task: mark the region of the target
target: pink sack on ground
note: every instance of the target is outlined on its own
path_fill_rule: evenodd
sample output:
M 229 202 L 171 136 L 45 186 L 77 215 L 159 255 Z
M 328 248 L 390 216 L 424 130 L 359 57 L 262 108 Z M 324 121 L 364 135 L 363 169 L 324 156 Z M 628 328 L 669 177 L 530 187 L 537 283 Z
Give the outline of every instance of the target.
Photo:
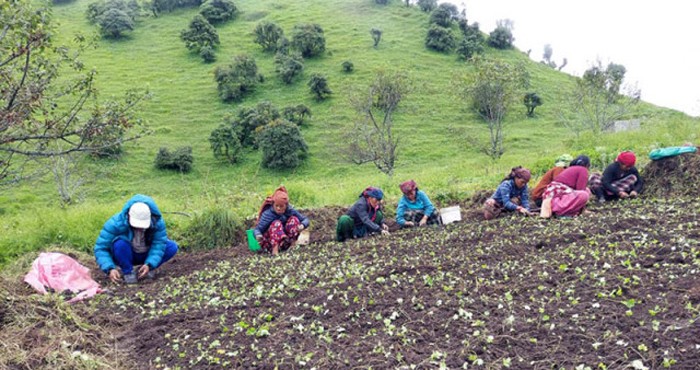
M 575 190 L 570 193 L 563 194 L 552 199 L 552 213 L 558 216 L 576 216 L 582 211 L 589 199 L 590 195 L 588 191 L 583 190 L 579 191 Z
M 25 276 L 24 281 L 30 285 L 41 294 L 47 294 L 47 287 L 57 292 L 61 292 L 67 290 L 78 294 L 68 302 L 73 303 L 91 297 L 102 291 L 99 284 L 91 278 L 90 270 L 68 256 L 60 253 L 41 253 L 37 259 L 33 262 L 32 267 L 28 274 Z

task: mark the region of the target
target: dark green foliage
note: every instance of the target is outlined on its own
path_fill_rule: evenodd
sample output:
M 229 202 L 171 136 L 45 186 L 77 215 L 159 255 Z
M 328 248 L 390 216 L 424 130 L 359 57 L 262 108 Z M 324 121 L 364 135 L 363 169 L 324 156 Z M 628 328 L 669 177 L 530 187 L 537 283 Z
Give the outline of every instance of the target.
M 308 148 L 297 125 L 283 120 L 277 120 L 256 130 L 257 134 L 257 141 L 262 152 L 262 166 L 267 168 L 276 169 L 291 169 L 300 165 L 307 154 Z
M 214 73 L 220 98 L 224 101 L 239 101 L 248 93 L 254 91 L 257 84 L 263 77 L 257 73 L 257 66 L 254 59 L 247 55 L 237 55 L 232 61 L 230 65 L 217 67 Z
M 97 23 L 99 18 L 104 12 L 106 9 L 104 1 L 97 1 L 88 5 L 85 15 L 89 22 L 93 24 Z
M 382 36 L 382 30 L 377 28 L 373 28 L 369 31 L 372 36 L 374 43 L 374 48 L 377 48 Z
M 206 0 L 200 7 L 200 14 L 212 24 L 224 22 L 234 18 L 237 14 L 238 10 L 232 0 Z
M 279 53 L 275 56 L 276 70 L 282 80 L 286 84 L 290 84 L 294 81 L 295 77 L 299 76 L 302 72 L 304 68 L 304 62 L 301 54 L 295 52 L 290 54 L 281 54 Z
M 128 13 L 121 9 L 115 8 L 109 8 L 98 18 L 98 22 L 102 34 L 107 37 L 118 38 L 122 36 L 124 32 L 134 30 L 134 23 L 131 17 Z
M 304 120 L 307 116 L 310 117 L 312 116 L 311 110 L 304 104 L 300 104 L 296 106 L 289 106 L 284 108 L 282 114 L 284 118 L 288 121 L 296 124 L 299 126 L 303 125 Z
M 184 41 L 187 48 L 191 51 L 199 53 L 205 47 L 214 48 L 220 44 L 218 33 L 214 27 L 201 15 L 197 13 L 190 23 L 188 29 L 181 31 L 180 38 Z
M 233 164 L 239 161 L 242 148 L 242 146 L 237 134 L 231 124 L 223 124 L 211 132 L 209 140 L 213 153 L 214 157 L 221 160 L 225 160 Z
M 428 30 L 426 38 L 426 47 L 441 52 L 448 52 L 455 47 L 455 39 L 451 29 L 446 28 L 433 24 Z
M 170 12 L 174 10 L 179 8 L 192 7 L 198 7 L 202 4 L 202 0 L 148 0 L 147 2 L 150 9 L 156 18 L 160 13 L 165 12 Z
M 524 97 L 524 105 L 526 106 L 527 110 L 527 116 L 529 117 L 533 117 L 535 108 L 542 105 L 543 103 L 541 98 L 534 92 L 529 92 L 531 93 L 527 93 Z
M 188 146 L 175 149 L 172 153 L 168 148 L 161 147 L 155 159 L 155 167 L 159 169 L 165 169 L 174 170 L 185 173 L 191 171 L 193 161 L 192 148 Z
M 291 44 L 293 48 L 299 51 L 305 59 L 307 58 L 319 55 L 325 51 L 325 39 L 324 32 L 320 25 L 316 24 L 300 24 L 294 26 Z
M 352 62 L 352 61 L 347 60 L 342 63 L 342 68 L 344 72 L 348 73 L 353 71 L 354 69 L 354 65 Z
M 277 54 L 289 54 L 289 52 L 291 45 L 290 41 L 283 35 L 278 39 L 276 48 Z
M 316 100 L 320 101 L 326 99 L 332 92 L 328 86 L 327 80 L 325 76 L 318 73 L 314 73 L 311 77 L 308 83 L 310 90 L 315 96 Z
M 389 2 L 389 0 L 374 0 L 376 4 L 383 5 L 387 5 Z
M 507 49 L 512 48 L 514 39 L 512 32 L 510 28 L 502 25 L 500 25 L 490 33 L 488 40 L 488 44 L 493 47 L 497 49 Z
M 438 25 L 442 27 L 447 28 L 451 26 L 452 22 L 452 15 L 449 9 L 440 6 L 431 12 L 430 19 L 430 23 Z
M 620 89 L 626 73 L 626 68 L 622 65 L 613 63 L 609 63 L 606 69 L 603 69 L 601 63 L 598 63 L 585 71 L 582 77 L 583 82 L 597 89 L 607 91 L 608 99 L 609 102 L 615 102 L 619 97 L 620 93 Z
M 281 27 L 274 23 L 266 21 L 261 21 L 263 22 L 258 23 L 254 31 L 256 37 L 254 42 L 258 44 L 266 51 L 276 51 L 280 40 L 284 35 L 284 33 Z M 287 53 L 286 49 L 283 53 Z
M 437 6 L 437 0 L 417 0 L 417 4 L 421 10 L 428 13 L 433 11 Z
M 209 46 L 205 46 L 201 48 L 199 53 L 203 60 L 207 63 L 211 63 L 215 61 L 216 60 L 216 56 L 215 52 L 213 48 Z
M 465 36 L 459 41 L 457 45 L 456 52 L 460 58 L 465 60 L 469 60 L 475 55 L 483 53 L 484 49 L 484 44 L 483 37 L 479 37 L 473 34 L 468 34 L 470 35 Z
M 279 112 L 269 101 L 264 101 L 253 107 L 240 109 L 236 117 L 226 117 L 225 122 L 231 126 L 238 137 L 242 145 L 247 147 L 251 146 L 256 147 L 254 132 L 257 128 L 268 124 L 282 117 Z
M 244 229 L 241 223 L 235 219 L 233 212 L 227 208 L 216 208 L 214 209 L 208 209 L 201 213 L 196 215 L 190 223 L 186 227 L 182 236 L 182 244 L 188 250 L 202 250 L 226 247 L 230 247 L 237 244 L 244 239 Z

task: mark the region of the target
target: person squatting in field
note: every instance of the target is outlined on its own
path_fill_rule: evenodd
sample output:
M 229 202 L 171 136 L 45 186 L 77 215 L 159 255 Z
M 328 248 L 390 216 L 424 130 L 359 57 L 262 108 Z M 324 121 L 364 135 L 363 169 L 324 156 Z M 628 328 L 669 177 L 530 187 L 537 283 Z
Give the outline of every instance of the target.
M 123 279 L 128 284 L 134 284 L 143 277 L 154 278 L 156 269 L 169 260 L 178 252 L 178 245 L 167 237 L 166 226 L 161 213 L 154 200 L 149 196 L 137 194 L 127 201 L 120 212 L 112 216 L 104 225 L 96 241 L 94 248 L 94 253 L 97 263 L 101 270 L 107 274 L 112 282 L 117 283 Z M 138 275 L 134 270 L 134 265 L 142 265 L 138 270 Z M 117 267 L 117 266 L 121 269 L 121 274 Z
M 547 186 L 553 181 L 554 177 L 561 173 L 568 167 L 570 162 L 574 159 L 571 155 L 567 154 L 561 154 L 555 161 L 555 165 L 545 173 L 538 183 L 533 189 L 531 195 L 531 199 L 535 204 L 536 206 L 540 207 L 542 203 L 543 197 L 544 192 Z
M 275 255 L 280 251 L 284 251 L 294 246 L 300 234 L 300 232 L 309 226 L 309 219 L 297 211 L 290 205 L 287 191 L 284 186 L 280 186 L 272 195 L 264 200 L 259 211 L 257 223 L 253 233 L 260 244 L 262 249 Z
M 531 215 L 528 194 L 527 184 L 531 178 L 531 174 L 529 170 L 519 166 L 513 168 L 507 177 L 503 179 L 494 193 L 484 204 L 483 209 L 484 219 L 489 220 L 497 217 L 504 211 L 512 212 L 516 211 L 524 215 Z
M 553 215 L 563 217 L 571 217 L 579 215 L 583 212 L 590 197 L 591 193 L 587 186 L 588 180 L 588 170 L 590 166 L 590 158 L 584 155 L 580 155 L 569 164 L 571 165 L 558 175 L 554 177 L 553 181 L 547 186 L 544 192 L 542 206 L 540 213 L 541 216 L 547 218 Z
M 419 190 L 414 180 L 402 182 L 399 186 L 403 194 L 398 204 L 396 214 L 396 222 L 402 227 L 408 227 L 430 225 L 440 224 L 440 219 L 439 214 L 428 197 L 423 191 Z
M 644 184 L 643 180 L 635 166 L 636 161 L 636 157 L 634 153 L 630 151 L 623 151 L 617 156 L 616 161 L 607 166 L 602 175 L 598 173 L 592 174 L 587 185 L 596 196 L 598 202 L 602 203 L 608 200 L 635 198 L 642 193 Z
M 367 235 L 380 232 L 384 235 L 389 235 L 388 227 L 384 222 L 383 213 L 381 209 L 381 201 L 383 198 L 383 193 L 381 189 L 373 187 L 367 187 L 359 196 L 359 198 L 345 214 L 339 217 L 336 229 L 336 240 L 342 242 L 351 238 L 361 238 Z

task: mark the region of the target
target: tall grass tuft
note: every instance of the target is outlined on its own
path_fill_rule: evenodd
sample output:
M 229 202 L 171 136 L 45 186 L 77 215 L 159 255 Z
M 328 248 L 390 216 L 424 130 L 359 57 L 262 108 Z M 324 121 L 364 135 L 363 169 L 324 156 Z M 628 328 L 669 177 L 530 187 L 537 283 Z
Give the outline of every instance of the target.
M 204 250 L 225 247 L 229 247 L 236 244 L 243 239 L 244 231 L 242 224 L 235 219 L 233 212 L 227 209 L 219 208 L 208 209 L 197 215 L 194 218 L 186 227 L 181 238 L 183 248 L 189 250 Z

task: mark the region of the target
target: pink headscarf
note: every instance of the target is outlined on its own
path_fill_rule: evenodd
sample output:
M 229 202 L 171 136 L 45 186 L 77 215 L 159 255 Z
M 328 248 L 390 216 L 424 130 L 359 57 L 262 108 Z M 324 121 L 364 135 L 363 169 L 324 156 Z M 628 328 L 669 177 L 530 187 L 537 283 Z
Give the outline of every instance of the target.
M 400 188 L 402 192 L 402 193 L 407 194 L 416 189 L 417 189 L 417 185 L 415 181 L 413 180 L 409 180 L 400 184 Z

